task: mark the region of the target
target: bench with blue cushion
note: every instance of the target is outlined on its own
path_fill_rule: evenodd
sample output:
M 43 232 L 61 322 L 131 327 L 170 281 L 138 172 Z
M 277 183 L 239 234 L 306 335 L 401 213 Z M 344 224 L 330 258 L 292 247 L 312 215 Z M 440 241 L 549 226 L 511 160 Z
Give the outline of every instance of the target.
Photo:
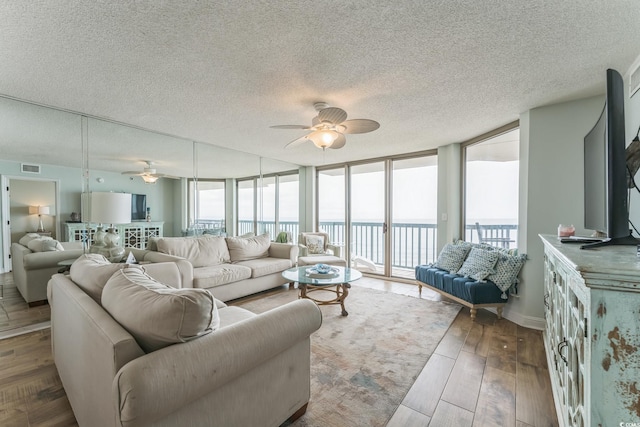
M 457 302 L 470 308 L 472 321 L 476 318 L 477 308 L 496 307 L 498 318 L 501 318 L 503 309 L 508 300 L 502 298 L 503 292 L 491 281 L 479 282 L 473 279 L 450 273 L 448 271 L 426 265 L 415 266 L 415 274 L 420 293 L 423 286 L 433 290 Z

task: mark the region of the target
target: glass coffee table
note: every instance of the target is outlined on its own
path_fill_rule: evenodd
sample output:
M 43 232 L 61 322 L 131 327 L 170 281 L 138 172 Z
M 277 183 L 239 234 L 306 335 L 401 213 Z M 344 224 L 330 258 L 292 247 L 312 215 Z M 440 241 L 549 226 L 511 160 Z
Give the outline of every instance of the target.
M 313 273 L 313 265 L 296 267 L 283 271 L 282 276 L 286 279 L 292 282 L 298 282 L 299 286 L 299 298 L 306 298 L 311 300 L 320 305 L 340 304 L 343 316 L 347 316 L 348 312 L 345 309 L 344 303 L 349 293 L 348 289 L 351 287 L 350 282 L 360 279 L 363 275 L 357 270 L 339 266 L 332 266 L 332 271 L 327 274 Z M 335 298 L 331 299 L 325 299 L 315 298 L 309 295 L 319 291 L 331 292 L 335 294 Z

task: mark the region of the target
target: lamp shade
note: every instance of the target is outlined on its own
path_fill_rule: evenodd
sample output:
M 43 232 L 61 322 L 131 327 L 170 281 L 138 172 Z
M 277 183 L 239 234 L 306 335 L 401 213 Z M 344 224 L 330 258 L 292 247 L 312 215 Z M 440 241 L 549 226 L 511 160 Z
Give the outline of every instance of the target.
M 48 206 L 29 206 L 29 214 L 48 215 L 50 214 L 50 207 Z
M 131 193 L 96 192 L 91 193 L 90 212 L 90 221 L 94 223 L 113 224 L 125 224 L 131 222 Z

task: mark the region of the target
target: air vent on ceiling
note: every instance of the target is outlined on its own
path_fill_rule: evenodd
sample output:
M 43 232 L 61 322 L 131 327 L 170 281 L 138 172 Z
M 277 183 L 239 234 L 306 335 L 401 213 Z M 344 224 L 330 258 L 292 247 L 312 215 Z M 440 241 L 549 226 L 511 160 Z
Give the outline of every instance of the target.
M 640 62 L 638 62 L 635 68 L 631 71 L 629 81 L 629 95 L 630 97 L 634 95 L 639 89 L 640 91 Z
M 40 174 L 41 172 L 41 165 L 27 164 L 22 163 L 21 166 L 21 172 L 23 173 L 27 173 Z

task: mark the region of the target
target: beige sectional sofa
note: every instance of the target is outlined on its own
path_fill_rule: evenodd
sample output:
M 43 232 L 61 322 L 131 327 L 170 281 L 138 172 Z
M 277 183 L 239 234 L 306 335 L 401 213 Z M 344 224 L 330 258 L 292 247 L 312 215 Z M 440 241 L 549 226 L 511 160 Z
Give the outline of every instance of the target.
M 53 357 L 79 426 L 278 426 L 303 414 L 310 398 L 310 335 L 320 327 L 322 320 L 320 309 L 310 300 L 298 300 L 257 316 L 239 307 L 229 307 L 212 297 L 208 291 L 190 288 L 190 263 L 183 260 L 132 267 L 98 260 L 99 255 L 85 255 L 72 266 L 70 275 L 56 274 L 49 281 L 48 294 L 51 310 Z M 216 322 L 209 322 L 201 332 L 184 332 L 183 310 L 193 305 L 195 300 L 201 312 L 204 304 L 205 321 L 215 313 Z M 158 339 L 170 341 L 157 348 Z M 150 338 L 156 347 L 149 351 Z M 167 310 L 166 316 L 157 310 Z
M 206 235 L 194 237 L 177 237 L 157 238 L 152 240 L 147 250 L 130 249 L 135 257 L 155 262 L 187 259 L 193 266 L 193 288 L 209 289 L 215 297 L 222 301 L 228 301 L 269 289 L 288 283 L 282 276 L 282 271 L 295 266 L 298 254 L 297 245 L 271 242 L 268 234 L 252 237 L 227 237 Z

